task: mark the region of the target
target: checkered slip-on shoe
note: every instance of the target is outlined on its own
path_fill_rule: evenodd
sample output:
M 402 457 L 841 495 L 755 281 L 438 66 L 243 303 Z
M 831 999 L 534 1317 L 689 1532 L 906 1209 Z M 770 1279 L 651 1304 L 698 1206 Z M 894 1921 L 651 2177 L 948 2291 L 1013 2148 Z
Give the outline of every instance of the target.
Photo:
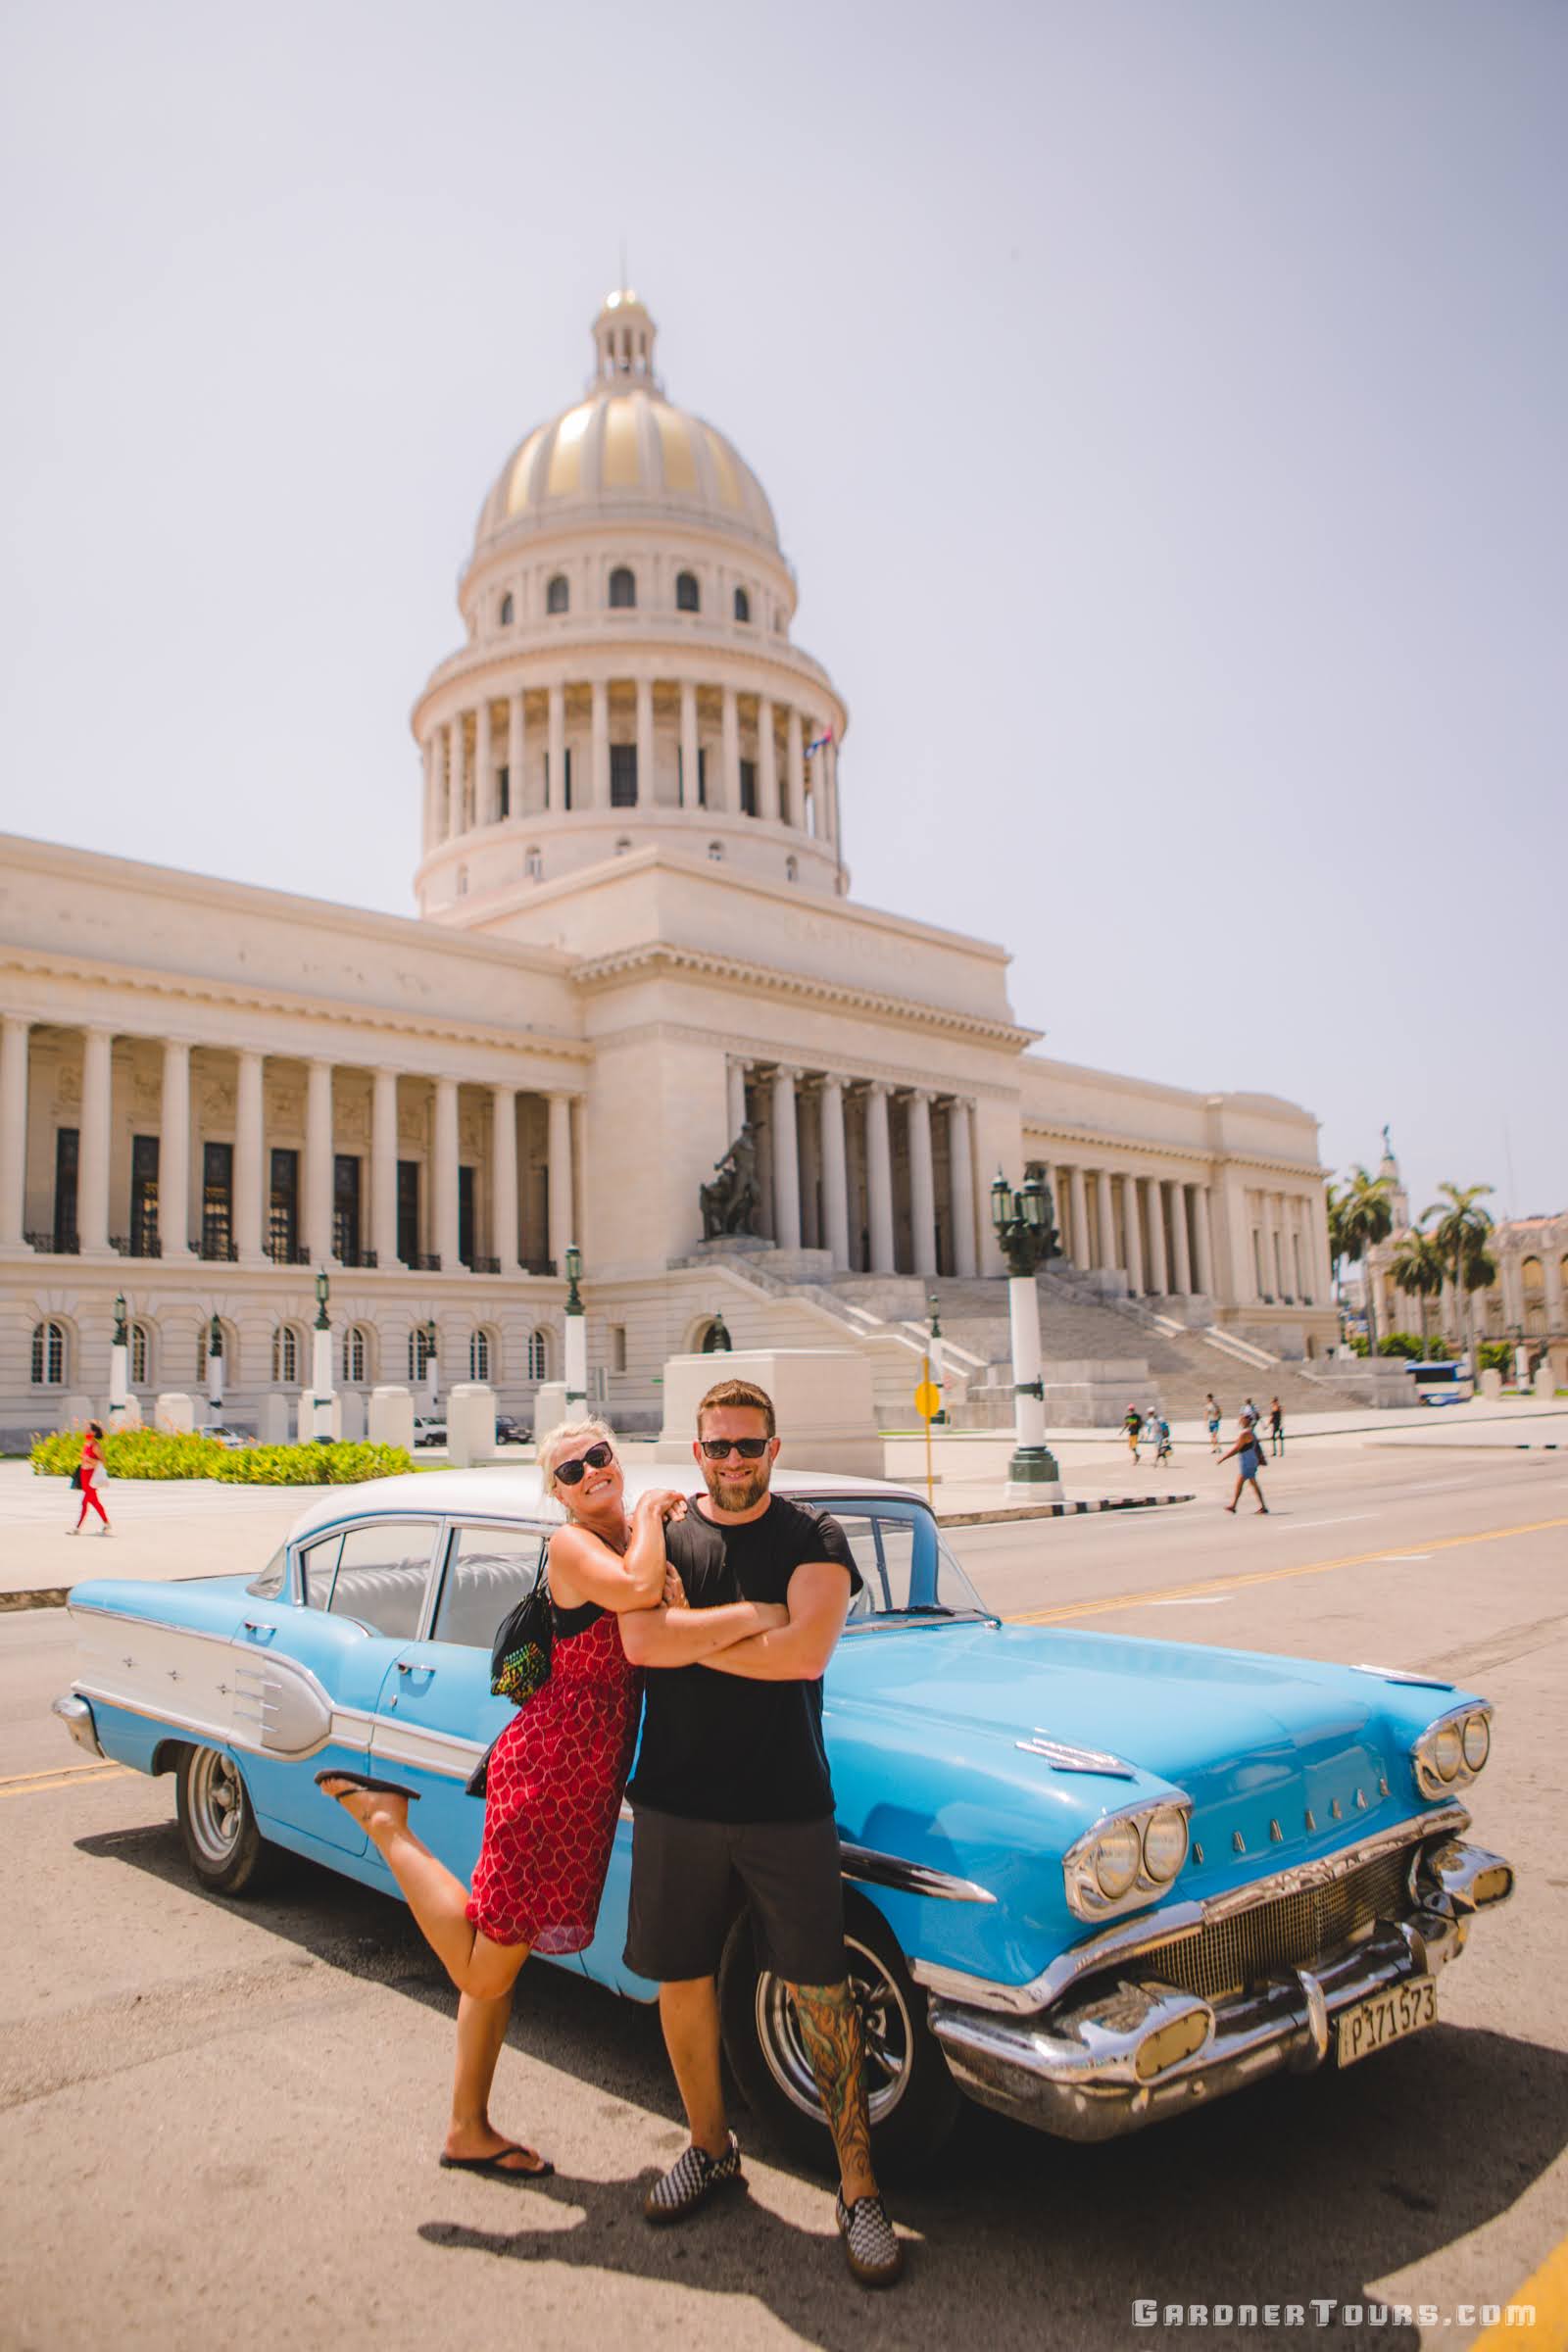
M 859 2284 L 875 2288 L 891 2286 L 902 2275 L 905 2255 L 879 2196 L 866 2195 L 847 2207 L 841 2192 L 836 2199 L 836 2218 L 850 2270 Z
M 683 2221 L 699 2209 L 711 2195 L 724 2188 L 745 2185 L 738 2140 L 731 2131 L 724 2155 L 716 2159 L 691 2145 L 648 2193 L 644 2205 L 645 2218 L 652 2224 L 662 2225 Z

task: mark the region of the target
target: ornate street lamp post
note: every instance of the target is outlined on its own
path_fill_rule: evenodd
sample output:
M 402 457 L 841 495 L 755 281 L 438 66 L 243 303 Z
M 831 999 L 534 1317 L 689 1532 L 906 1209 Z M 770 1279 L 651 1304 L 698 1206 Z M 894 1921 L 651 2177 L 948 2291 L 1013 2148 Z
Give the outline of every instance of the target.
M 432 1417 L 437 1413 L 439 1393 L 439 1334 L 433 1316 L 427 1320 L 424 1330 L 424 1365 L 427 1413 Z
M 109 1423 L 112 1428 L 123 1428 L 126 1419 L 129 1396 L 127 1308 L 124 1297 L 122 1293 L 114 1300 L 114 1329 L 111 1352 L 109 1409 Z
M 927 1377 L 940 1393 L 945 1386 L 944 1345 L 939 1313 L 940 1300 L 933 1292 L 928 1298 L 930 1325 L 927 1352 Z M 947 1418 L 945 1407 L 934 1416 L 935 1421 L 946 1423 Z
M 313 1337 L 313 1436 L 318 1443 L 331 1442 L 334 1397 L 333 1389 L 331 1336 L 328 1314 L 329 1281 L 324 1269 L 318 1272 L 315 1283 L 318 1310 Z
M 1028 1175 L 1021 1191 L 1014 1193 L 1000 1170 L 991 1191 L 992 1223 L 1007 1267 L 1016 1443 L 1007 1470 L 1006 1497 L 1010 1500 L 1048 1500 L 1060 1498 L 1059 1468 L 1046 1442 L 1039 1297 L 1035 1278 L 1038 1267 L 1058 1252 L 1050 1192 L 1037 1173 Z
M 223 1400 L 223 1335 L 220 1321 L 216 1311 L 210 1321 L 207 1337 L 207 1362 L 206 1366 L 208 1398 L 210 1417 L 215 1421 L 220 1420 Z
M 571 1418 L 574 1408 L 584 1408 L 587 1402 L 587 1353 L 585 1309 L 579 1291 L 582 1263 L 582 1253 L 573 1242 L 564 1250 L 564 1261 L 568 1287 L 564 1309 L 564 1404 L 567 1419 Z

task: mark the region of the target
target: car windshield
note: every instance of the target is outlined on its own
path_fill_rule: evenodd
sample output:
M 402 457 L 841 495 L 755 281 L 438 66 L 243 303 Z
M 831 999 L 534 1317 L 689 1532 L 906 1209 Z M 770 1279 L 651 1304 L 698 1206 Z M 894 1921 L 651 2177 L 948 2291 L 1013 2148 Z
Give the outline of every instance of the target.
M 850 1632 L 892 1620 L 935 1624 L 956 1618 L 972 1621 L 992 1616 L 943 1539 L 930 1513 L 917 1503 L 890 1499 L 869 1504 L 859 1497 L 840 1504 L 823 1497 L 823 1505 L 843 1527 L 863 1585 L 850 1611 Z

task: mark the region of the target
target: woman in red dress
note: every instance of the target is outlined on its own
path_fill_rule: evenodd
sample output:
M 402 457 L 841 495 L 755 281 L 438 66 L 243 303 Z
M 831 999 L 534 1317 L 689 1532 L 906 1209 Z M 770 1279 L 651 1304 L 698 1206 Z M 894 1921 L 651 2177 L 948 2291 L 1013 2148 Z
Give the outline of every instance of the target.
M 325 1771 L 318 1782 L 362 1824 L 403 1890 L 415 1918 L 459 1989 L 458 2055 L 452 2113 L 441 2163 L 449 2168 L 538 2178 L 554 2169 L 530 2148 L 504 2137 L 489 2123 L 488 2102 L 517 1976 L 531 1949 L 554 1955 L 583 1950 L 592 1939 L 639 1723 L 642 1678 L 624 1656 L 617 1618 L 666 1601 L 665 1523 L 686 1507 L 673 1489 L 646 1493 L 628 1514 L 612 1432 L 599 1420 L 556 1427 L 539 1447 L 546 1491 L 565 1507 L 568 1522 L 551 1538 L 547 1563 L 555 1633 L 550 1678 L 508 1726 L 489 1757 L 483 1844 L 468 1890 L 408 1828 L 409 1790 L 348 1772 Z M 738 1602 L 700 1613 L 702 1632 L 711 1651 L 785 1621 L 783 1609 Z
M 77 1521 L 70 1533 L 75 1536 L 82 1531 L 89 1508 L 97 1513 L 103 1535 L 110 1535 L 112 1531 L 98 1489 L 104 1475 L 104 1458 L 100 1447 L 104 1433 L 103 1426 L 95 1421 L 89 1424 L 80 1458 L 80 1488 L 81 1501 Z

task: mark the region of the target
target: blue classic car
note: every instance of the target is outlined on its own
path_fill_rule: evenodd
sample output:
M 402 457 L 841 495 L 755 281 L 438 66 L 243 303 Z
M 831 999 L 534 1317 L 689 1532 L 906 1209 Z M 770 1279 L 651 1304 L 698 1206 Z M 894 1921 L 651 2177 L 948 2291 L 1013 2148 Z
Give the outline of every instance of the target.
M 1435 2020 L 1437 1976 L 1462 1950 L 1474 1914 L 1512 1892 L 1511 1866 L 1469 1843 L 1461 1792 L 1488 1762 L 1491 1710 L 1484 1701 L 1415 1675 L 1083 1632 L 1006 1626 L 985 1608 L 921 1499 L 896 1487 L 797 1474 L 777 1487 L 831 1507 L 845 1526 L 865 1581 L 826 1680 L 826 1717 L 844 1851 L 850 1966 L 866 2017 L 872 2125 L 882 2161 L 918 2160 L 942 2143 L 964 2094 L 1070 2139 L 1106 2138 L 1287 2069 L 1349 2064 Z M 488 1693 L 488 1648 L 501 1618 L 536 1578 L 555 1516 L 533 1468 L 416 1475 L 333 1493 L 311 1509 L 263 1572 L 167 1584 L 97 1581 L 74 1589 L 79 1671 L 55 1709 L 88 1751 L 177 1778 L 177 1814 L 193 1873 L 207 1887 L 235 1896 L 255 1887 L 281 1847 L 395 1893 L 359 1826 L 314 1785 L 323 1763 L 380 1771 L 421 1791 L 420 1833 L 466 1878 L 479 1848 L 482 1809 L 464 1785 L 510 1709 Z M 824 2144 L 814 2089 L 787 1987 L 759 1968 L 738 1915 L 720 1976 L 726 2050 L 749 2100 L 814 2153 Z M 643 2001 L 656 1991 L 622 1964 L 630 1822 L 622 1822 L 595 1943 L 560 1964 Z M 630 1472 L 629 1499 L 655 1479 Z

